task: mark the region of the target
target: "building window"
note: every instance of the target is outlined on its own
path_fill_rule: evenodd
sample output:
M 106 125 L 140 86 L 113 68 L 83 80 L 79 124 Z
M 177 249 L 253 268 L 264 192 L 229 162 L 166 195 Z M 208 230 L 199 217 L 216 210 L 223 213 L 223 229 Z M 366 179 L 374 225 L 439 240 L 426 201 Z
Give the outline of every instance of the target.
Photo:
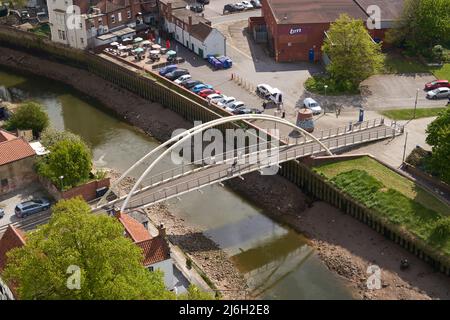
M 127 14 L 128 19 L 131 19 L 132 15 L 131 16 L 131 11 L 129 10 L 128 9 Z
M 80 38 L 80 41 L 83 46 L 84 44 L 84 38 Z
M 149 266 L 151 267 L 148 267 L 148 270 L 152 272 L 154 271 L 154 267 L 153 266 Z
M 115 14 L 111 15 L 111 21 L 114 25 L 115 21 L 115 15 L 113 15 Z
M 62 38 L 62 34 L 61 30 L 58 30 L 58 36 L 61 41 Z
M 65 31 L 61 31 L 63 41 L 64 40 L 66 40 L 66 36 Z
M 8 186 L 8 179 L 2 179 L 1 182 L 1 187 L 5 187 Z
M 122 21 L 122 16 L 120 12 L 118 14 L 118 20 L 119 22 Z

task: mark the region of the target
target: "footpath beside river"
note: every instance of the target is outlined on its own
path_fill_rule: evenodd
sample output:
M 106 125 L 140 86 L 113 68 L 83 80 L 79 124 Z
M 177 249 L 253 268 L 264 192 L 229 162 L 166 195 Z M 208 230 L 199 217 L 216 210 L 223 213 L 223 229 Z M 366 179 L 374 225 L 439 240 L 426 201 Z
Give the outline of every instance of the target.
M 311 244 L 328 267 L 339 275 L 351 289 L 355 298 L 376 299 L 426 299 L 433 298 L 450 299 L 449 279 L 442 274 L 433 272 L 430 267 L 395 244 L 384 238 L 371 229 L 327 204 L 322 202 L 314 202 L 311 208 L 305 196 L 296 186 L 279 176 L 260 176 L 256 174 L 245 175 L 245 180 L 238 179 L 227 182 L 228 186 L 264 208 L 266 213 L 276 220 L 291 226 L 309 237 Z M 33 56 L 26 53 L 0 47 L 0 65 L 21 71 L 29 72 L 65 83 L 97 100 L 120 118 L 137 127 L 160 141 L 168 139 L 176 128 L 190 128 L 192 124 L 157 103 L 151 103 L 88 72 Z M 382 269 L 382 290 L 367 290 L 366 281 L 369 275 L 366 271 L 368 266 L 373 264 L 379 265 Z M 177 235 L 184 226 L 182 219 L 176 219 L 169 213 L 164 213 L 157 219 L 167 225 L 169 234 Z M 209 276 L 220 285 L 232 287 L 241 282 L 237 277 L 236 283 L 231 280 L 229 284 L 224 284 L 223 273 L 205 269 Z M 403 272 L 398 269 L 400 259 L 405 257 L 411 262 L 411 270 Z M 220 263 L 219 260 L 203 258 L 205 266 Z M 232 275 L 235 271 L 231 263 L 226 265 Z M 201 232 L 187 227 L 187 231 Z

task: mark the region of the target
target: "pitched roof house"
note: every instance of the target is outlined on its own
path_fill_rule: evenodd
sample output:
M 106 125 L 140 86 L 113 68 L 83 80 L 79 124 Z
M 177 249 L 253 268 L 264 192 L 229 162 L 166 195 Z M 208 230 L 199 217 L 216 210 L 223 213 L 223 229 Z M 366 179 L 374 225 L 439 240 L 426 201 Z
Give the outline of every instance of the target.
M 130 214 L 118 213 L 116 216 L 119 221 L 125 228 L 125 236 L 131 239 L 136 245 L 142 249 L 143 255 L 143 265 L 151 271 L 159 269 L 164 272 L 164 281 L 166 286 L 169 290 L 173 289 L 174 284 L 173 267 L 172 260 L 170 256 L 170 249 L 166 239 L 165 229 L 162 225 L 158 227 L 158 235 L 153 238 L 146 226 L 147 219 L 137 217 L 142 214 L 134 212 Z M 136 218 L 132 217 L 133 214 Z M 140 223 L 137 219 L 141 220 Z
M 0 239 L 0 274 L 4 269 L 7 263 L 7 252 L 15 248 L 21 247 L 25 245 L 25 239 L 26 241 L 25 233 L 21 230 L 17 228 L 16 229 L 13 225 L 9 225 L 2 237 Z M 14 299 L 16 295 L 15 288 L 11 286 L 9 287 L 0 277 L 0 301 L 5 299 L 10 300 Z
M 0 195 L 12 191 L 37 179 L 37 176 L 33 169 L 36 153 L 29 143 L 24 139 L 16 136 L 10 132 L 0 129 Z

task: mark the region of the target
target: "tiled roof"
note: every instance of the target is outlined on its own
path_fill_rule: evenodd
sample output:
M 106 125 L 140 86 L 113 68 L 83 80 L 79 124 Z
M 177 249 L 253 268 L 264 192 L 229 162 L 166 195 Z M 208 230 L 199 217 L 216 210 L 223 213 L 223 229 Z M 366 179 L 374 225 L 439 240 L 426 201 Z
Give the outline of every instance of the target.
M 170 258 L 170 249 L 167 243 L 163 237 L 160 234 L 159 236 L 146 240 L 136 243 L 136 245 L 140 247 L 143 251 L 144 258 L 143 263 L 144 266 L 148 266 L 168 259 Z
M 12 249 L 16 248 L 21 247 L 25 244 L 25 235 L 22 230 L 16 228 L 11 225 L 9 225 L 5 232 L 0 240 L 0 272 L 4 269 L 7 260 L 6 253 Z
M 211 32 L 212 31 L 212 27 L 206 24 L 202 23 L 197 23 L 199 24 L 192 25 L 191 28 L 190 32 L 191 36 L 192 36 L 202 42 L 206 39 Z
M 132 239 L 134 242 L 138 242 L 147 240 L 151 239 L 151 236 L 149 232 L 143 225 L 133 218 L 126 214 L 121 213 L 118 215 L 118 219 L 122 224 L 124 226 L 127 233 Z
M 12 140 L 17 139 L 17 136 L 7 131 L 3 130 L 0 129 L 0 142 L 8 141 Z
M 15 137 L 15 139 L 6 141 L 0 142 L 0 166 L 8 163 L 16 161 L 33 156 L 36 154 L 32 147 L 24 139 Z

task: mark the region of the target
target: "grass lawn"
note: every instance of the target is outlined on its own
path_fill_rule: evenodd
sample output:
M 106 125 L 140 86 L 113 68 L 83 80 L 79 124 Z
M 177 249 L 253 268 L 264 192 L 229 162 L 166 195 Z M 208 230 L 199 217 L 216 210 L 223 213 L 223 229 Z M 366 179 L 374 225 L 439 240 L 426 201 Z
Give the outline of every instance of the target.
M 417 60 L 417 59 L 406 57 L 399 55 L 395 55 L 387 54 L 385 57 L 385 64 L 384 73 L 394 73 L 398 74 L 407 73 L 432 73 L 436 78 L 441 79 L 445 79 L 450 80 L 450 63 L 446 63 L 441 67 L 436 67 L 428 66 Z
M 426 73 L 431 71 L 429 67 L 414 59 L 398 55 L 393 55 L 387 54 L 385 57 L 385 64 L 384 73 L 394 73 L 398 74 L 409 73 Z
M 413 118 L 414 113 L 414 109 L 387 109 L 389 110 L 385 110 L 381 111 L 381 114 L 391 119 L 396 120 L 409 120 Z M 433 117 L 437 116 L 439 112 L 445 110 L 445 107 L 436 108 L 417 108 L 416 111 L 416 119 L 419 118 Z
M 450 216 L 450 207 L 428 192 L 415 184 L 414 182 L 402 176 L 386 167 L 369 157 L 361 157 L 361 158 L 322 165 L 314 168 L 315 171 L 322 174 L 329 179 L 332 179 L 339 174 L 353 170 L 354 169 L 366 171 L 371 176 L 379 181 L 382 181 L 387 188 L 395 190 L 412 200 L 414 200 L 430 210 L 433 210 L 440 214 Z
M 434 211 L 427 208 L 394 189 L 387 187 L 388 183 L 375 178 L 363 170 L 353 169 L 350 171 L 340 173 L 330 180 L 336 185 L 336 186 L 369 208 L 376 210 L 377 214 L 384 217 L 391 223 L 402 227 L 428 243 L 431 247 L 441 250 L 450 256 L 450 229 L 447 227 L 450 221 L 450 217 L 443 216 Z M 445 225 L 444 230 L 437 228 L 438 224 Z
M 442 66 L 443 67 L 437 68 L 436 68 L 432 71 L 435 76 L 439 79 L 443 79 L 450 80 L 450 63 L 447 63 Z

